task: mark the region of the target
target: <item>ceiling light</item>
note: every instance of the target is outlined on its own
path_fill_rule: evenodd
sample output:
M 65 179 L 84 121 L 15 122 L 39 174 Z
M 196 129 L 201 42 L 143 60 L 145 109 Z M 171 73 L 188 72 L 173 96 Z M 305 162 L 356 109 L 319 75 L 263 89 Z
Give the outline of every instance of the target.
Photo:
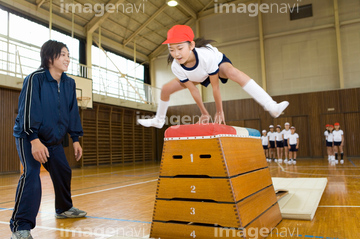
M 171 0 L 167 1 L 167 3 L 170 7 L 174 7 L 178 5 L 178 2 L 175 0 Z

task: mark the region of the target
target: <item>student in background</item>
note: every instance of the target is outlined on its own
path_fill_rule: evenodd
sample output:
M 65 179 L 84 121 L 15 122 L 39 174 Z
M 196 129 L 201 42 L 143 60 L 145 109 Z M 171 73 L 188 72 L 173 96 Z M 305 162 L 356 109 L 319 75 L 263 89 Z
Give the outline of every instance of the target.
M 335 129 L 333 132 L 334 140 L 334 148 L 335 158 L 335 162 L 338 163 L 338 153 L 340 150 L 341 156 L 341 158 L 340 163 L 342 164 L 344 163 L 343 156 L 343 150 L 344 138 L 344 134 L 343 130 L 340 129 L 340 125 L 339 123 L 335 123 L 334 125 Z
M 287 163 L 288 159 L 289 152 L 288 143 L 288 138 L 291 133 L 290 127 L 290 123 L 286 122 L 284 126 L 285 126 L 285 129 L 282 130 L 282 132 L 284 140 L 284 148 L 285 156 L 284 163 Z
M 327 140 L 329 132 L 329 126 L 331 125 L 327 124 L 326 125 L 326 131 L 325 129 L 324 134 L 326 145 L 326 147 L 328 147 L 327 144 L 328 146 L 327 141 Z M 328 154 L 328 159 L 332 157 L 329 156 L 332 156 Z
M 291 133 L 288 139 L 289 154 L 290 160 L 288 163 L 291 164 L 296 164 L 296 158 L 299 145 L 299 136 L 296 132 L 295 134 L 296 128 L 293 126 L 291 126 Z
M 267 135 L 268 135 L 269 139 L 269 161 L 270 163 L 272 158 L 275 162 L 275 136 L 274 127 L 275 126 L 271 125 L 269 127 L 270 130 Z
M 277 152 L 277 161 L 280 163 L 282 163 L 283 149 L 283 143 L 284 137 L 282 132 L 281 131 L 281 126 L 279 125 L 277 125 L 276 130 L 277 132 L 275 134 L 275 140 Z
M 328 125 L 327 127 L 328 129 L 328 133 L 326 139 L 327 152 L 328 156 L 328 161 L 330 162 L 335 160 L 335 157 L 333 151 L 333 132 L 334 126 L 332 125 Z
M 264 149 L 264 153 L 266 157 L 267 162 L 269 162 L 269 138 L 265 129 L 264 131 L 263 129 L 261 138 L 263 149 Z

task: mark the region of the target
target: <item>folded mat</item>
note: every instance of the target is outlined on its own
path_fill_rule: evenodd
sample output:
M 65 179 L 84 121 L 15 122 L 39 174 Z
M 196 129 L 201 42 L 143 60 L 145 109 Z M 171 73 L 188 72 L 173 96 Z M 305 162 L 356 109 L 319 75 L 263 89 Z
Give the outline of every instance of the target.
M 275 191 L 288 191 L 288 194 L 277 200 L 279 204 L 281 213 L 283 218 L 288 219 L 293 219 L 312 220 L 314 216 L 322 196 L 327 184 L 327 178 L 283 178 L 273 177 L 272 180 Z

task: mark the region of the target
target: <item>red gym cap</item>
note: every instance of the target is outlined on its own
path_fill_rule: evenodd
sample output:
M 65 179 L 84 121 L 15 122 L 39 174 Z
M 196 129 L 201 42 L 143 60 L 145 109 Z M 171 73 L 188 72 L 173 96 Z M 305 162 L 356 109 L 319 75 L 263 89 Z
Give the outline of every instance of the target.
M 330 125 L 331 124 L 326 124 L 326 127 L 329 127 Z
M 189 26 L 185 25 L 175 25 L 168 31 L 167 36 L 167 40 L 162 43 L 163 44 L 179 43 L 188 41 L 192 42 L 194 38 L 194 34 L 193 31 Z
M 335 126 L 340 126 L 340 124 L 338 122 L 333 125 Z

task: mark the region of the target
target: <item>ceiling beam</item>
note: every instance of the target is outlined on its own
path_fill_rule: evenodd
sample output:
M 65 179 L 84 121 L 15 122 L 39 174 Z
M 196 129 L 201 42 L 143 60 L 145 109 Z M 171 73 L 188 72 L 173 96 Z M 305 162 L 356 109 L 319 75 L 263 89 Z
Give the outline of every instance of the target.
M 185 3 L 183 1 L 179 1 L 178 4 L 179 8 L 180 7 L 188 13 L 192 18 L 197 19 L 197 13 L 190 7 Z
M 36 0 L 37 8 L 39 9 L 41 6 L 45 1 L 46 0 Z
M 43 22 L 49 22 L 49 12 L 43 8 L 37 9 L 37 6 L 31 3 L 24 0 L 1 0 L 1 4 L 9 8 L 23 13 L 27 16 L 32 17 L 39 20 Z M 102 45 L 107 47 L 111 49 L 115 52 L 121 52 L 126 55 L 131 56 L 133 55 L 133 49 L 128 48 L 121 44 L 113 40 L 106 37 L 102 36 Z M 55 14 L 53 14 L 53 26 L 56 26 L 66 32 L 71 33 L 69 29 L 71 30 L 72 22 L 66 19 Z M 75 23 L 74 26 L 74 33 L 79 37 L 86 38 L 86 32 L 84 27 Z M 141 53 L 137 52 L 137 57 L 139 61 L 148 61 L 148 57 Z M 96 33 L 95 36 L 99 37 Z
M 161 8 L 160 8 L 144 23 L 135 31 L 130 35 L 130 37 L 125 40 L 123 44 L 125 46 L 137 36 L 148 24 L 152 21 L 161 13 L 165 10 L 168 5 L 167 4 L 163 4 Z
M 105 13 L 100 17 L 95 16 L 87 23 L 85 27 L 89 33 L 93 33 L 112 13 L 109 11 L 105 11 Z M 126 0 L 111 0 L 105 5 L 107 6 L 110 4 L 116 6 L 119 4 L 121 4 Z

